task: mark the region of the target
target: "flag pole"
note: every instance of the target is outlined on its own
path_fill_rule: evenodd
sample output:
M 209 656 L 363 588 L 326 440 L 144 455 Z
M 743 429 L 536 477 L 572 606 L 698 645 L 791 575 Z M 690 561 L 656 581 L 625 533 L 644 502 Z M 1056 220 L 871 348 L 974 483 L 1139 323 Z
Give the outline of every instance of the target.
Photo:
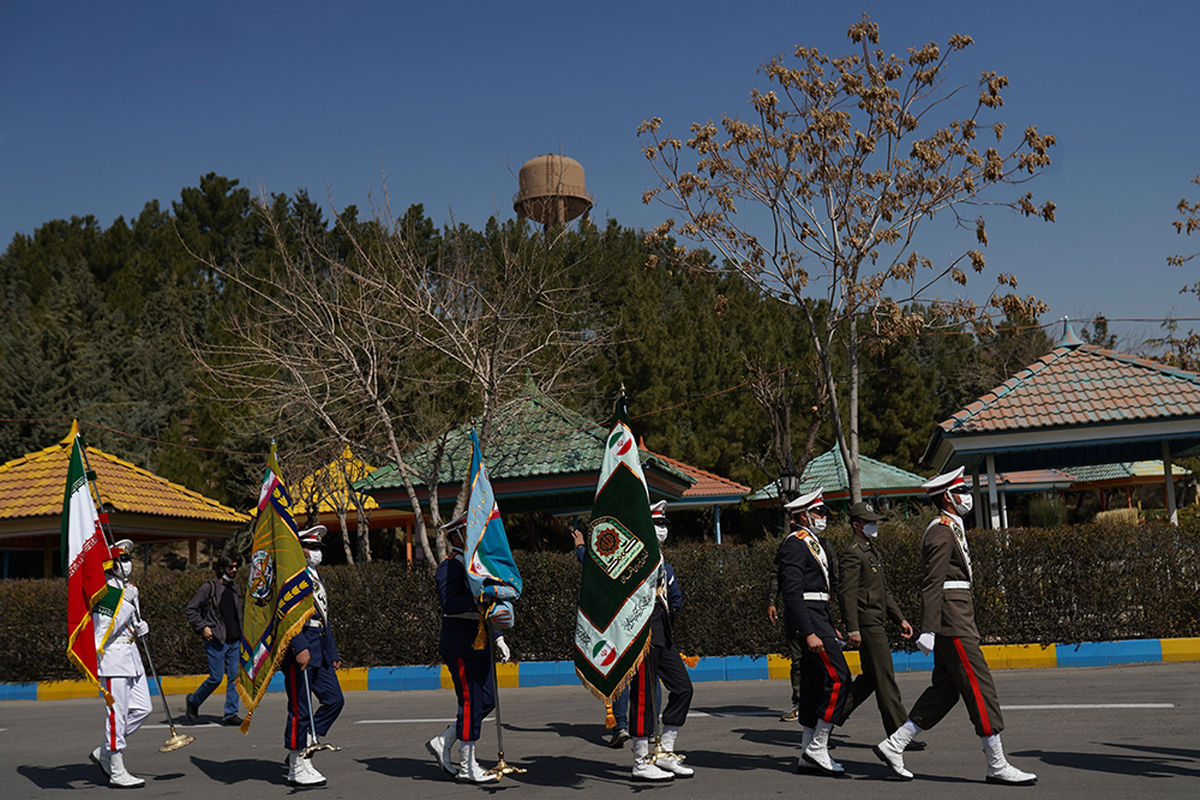
M 503 740 L 501 708 L 498 675 L 496 661 L 496 655 L 494 631 L 492 626 L 489 622 L 487 626 L 492 665 L 491 677 L 494 683 L 495 714 L 498 746 L 498 760 L 495 766 L 484 773 L 501 777 L 508 774 L 520 774 L 527 773 L 526 769 L 510 765 L 505 761 Z
M 194 741 L 194 736 L 178 733 L 168 707 L 161 680 L 155 669 L 148 645 L 141 635 L 137 635 L 136 639 L 144 652 L 152 674 L 158 687 L 170 731 L 170 735 L 159 749 L 162 752 L 171 752 L 186 746 Z M 103 507 L 97 481 L 97 473 L 91 468 L 86 445 L 81 434 L 77 432 L 85 467 L 85 475 L 96 506 L 99 523 L 107 545 L 111 549 L 115 541 L 108 520 L 108 516 Z M 140 608 L 133 604 L 135 621 L 141 622 Z M 118 576 L 123 584 L 128 585 L 128 581 L 122 577 Z

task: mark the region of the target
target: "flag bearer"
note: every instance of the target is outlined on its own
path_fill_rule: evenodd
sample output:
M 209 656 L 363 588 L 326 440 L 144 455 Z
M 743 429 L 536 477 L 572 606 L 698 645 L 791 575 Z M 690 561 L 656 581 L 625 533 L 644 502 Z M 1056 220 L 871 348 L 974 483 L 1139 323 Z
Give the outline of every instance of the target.
M 903 752 L 916 735 L 935 726 L 962 698 L 987 760 L 986 782 L 1014 785 L 1031 785 L 1038 778 L 1007 763 L 999 736 L 1004 726 L 995 686 L 980 646 L 980 636 L 974 618 L 971 559 L 962 516 L 972 510 L 972 496 L 966 489 L 961 468 L 938 476 L 922 485 L 941 513 L 925 530 L 920 548 L 923 573 L 921 632 L 916 644 L 925 654 L 933 653 L 934 666 L 930 685 L 915 703 L 902 726 L 874 748 L 875 754 L 899 777 L 908 781 L 914 776 L 904 767 Z
M 831 576 L 836 574 L 836 558 L 831 548 L 819 536 L 825 529 L 829 511 L 823 503 L 822 492 L 818 490 L 799 497 L 784 506 L 792 513 L 792 531 L 781 543 L 776 556 L 776 569 L 785 607 L 785 620 L 791 636 L 803 641 L 799 719 L 803 731 L 799 766 L 809 765 L 828 775 L 844 776 L 844 767 L 830 757 L 828 750 L 829 735 L 842 710 L 850 677 L 842 649 L 842 637 L 834 626 L 830 606 Z
M 499 774 L 486 772 L 476 761 L 475 746 L 480 737 L 483 719 L 495 708 L 495 668 L 492 654 L 484 639 L 480 641 L 481 614 L 468 583 L 464 558 L 467 515 L 463 514 L 444 526 L 451 552 L 436 569 L 435 579 L 443 616 L 438 650 L 451 675 L 458 704 L 456 722 L 425 745 L 444 771 L 464 783 L 487 783 L 499 780 Z M 502 636 L 496 636 L 495 643 L 502 661 L 508 661 L 510 652 Z M 461 760 L 456 770 L 452 761 L 452 750 L 457 739 Z
M 326 779 L 312 764 L 311 757 L 302 757 L 303 749 L 317 740 L 310 726 L 310 718 L 317 738 L 325 736 L 342 711 L 344 698 L 336 673 L 341 663 L 330 624 L 328 595 L 316 569 L 322 559 L 321 540 L 326 531 L 325 525 L 318 525 L 297 533 L 305 555 L 308 576 L 312 582 L 315 613 L 293 638 L 286 652 L 282 666 L 287 702 L 287 714 L 284 733 L 284 746 L 289 750 L 287 782 L 294 786 L 317 786 L 326 784 Z M 321 705 L 311 711 L 312 694 Z
M 91 758 L 108 776 L 110 786 L 121 788 L 136 788 L 145 785 L 145 780 L 128 773 L 123 758 L 127 736 L 138 729 L 151 710 L 151 700 L 145 672 L 135 639 L 148 634 L 148 624 L 141 618 L 137 587 L 131 583 L 133 541 L 122 538 L 110 550 L 112 561 L 106 565 L 107 591 L 92 609 L 98 661 L 98 673 L 102 686 L 112 699 L 112 705 L 107 709 L 103 744 L 92 751 Z
M 629 720 L 633 742 L 634 765 L 631 776 L 636 780 L 660 781 L 693 776 L 694 769 L 685 765 L 682 756 L 674 751 L 679 730 L 686 720 L 693 694 L 692 682 L 672 637 L 672 620 L 682 604 L 682 595 L 672 567 L 664 559 L 653 613 L 650 621 L 651 645 L 643 663 L 633 675 L 629 688 Z M 667 702 L 661 711 L 662 729 L 661 745 L 663 752 L 649 759 L 649 739 L 654 733 L 657 722 L 654 694 L 659 680 L 666 690 Z M 651 517 L 660 547 L 669 534 L 669 523 L 665 513 L 666 500 L 651 505 Z

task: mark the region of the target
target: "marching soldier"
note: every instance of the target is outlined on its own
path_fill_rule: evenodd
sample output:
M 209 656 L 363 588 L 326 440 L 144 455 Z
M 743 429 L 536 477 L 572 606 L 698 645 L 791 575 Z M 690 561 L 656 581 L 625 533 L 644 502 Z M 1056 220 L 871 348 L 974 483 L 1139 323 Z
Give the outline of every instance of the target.
M 326 531 L 325 525 L 318 525 L 298 533 L 308 567 L 307 571 L 313 585 L 313 596 L 316 612 L 291 641 L 282 665 L 287 701 L 287 714 L 284 735 L 284 746 L 289 750 L 287 783 L 294 786 L 318 786 L 326 784 L 326 779 L 312 764 L 311 757 L 304 757 L 303 750 L 316 741 L 316 736 L 325 736 L 342 711 L 344 698 L 336 673 L 341 663 L 329 622 L 328 597 L 325 587 L 316 570 L 322 559 L 321 540 Z M 321 704 L 314 712 L 311 708 L 311 694 Z
M 923 653 L 933 653 L 934 666 L 931 683 L 910 710 L 907 721 L 873 749 L 876 755 L 899 777 L 908 781 L 914 776 L 904 767 L 903 752 L 914 737 L 936 725 L 962 697 L 987 760 L 986 782 L 1028 786 L 1037 781 L 1037 775 L 1019 770 L 1006 761 L 999 736 L 1004 726 L 995 685 L 980 647 L 980 637 L 974 618 L 971 559 L 962 516 L 972 509 L 972 495 L 966 491 L 961 468 L 935 477 L 922 486 L 941 512 L 924 531 L 921 548 L 923 574 L 921 632 L 916 643 Z
M 122 538 L 109 550 L 113 560 L 107 569 L 107 591 L 92 609 L 98 661 L 98 675 L 113 702 L 106 714 L 104 743 L 92 751 L 90 758 L 108 775 L 110 787 L 135 788 L 144 786 L 145 780 L 128 773 L 123 758 L 127 737 L 139 728 L 151 710 L 151 700 L 145 672 L 135 639 L 148 634 L 148 625 L 141 617 L 137 587 L 131 583 L 133 541 Z
M 634 674 L 629 687 L 629 713 L 634 761 L 632 776 L 633 780 L 656 782 L 691 777 L 695 770 L 683 764 L 683 757 L 674 751 L 679 730 L 686 721 L 693 694 L 692 682 L 672 637 L 672 622 L 676 612 L 682 605 L 682 596 L 672 567 L 664 560 L 660 574 L 655 606 L 650 620 L 651 646 L 642 664 Z M 663 752 L 651 757 L 649 750 L 649 737 L 653 735 L 657 723 L 655 693 L 660 680 L 667 691 L 667 702 L 661 713 L 662 733 L 660 742 Z M 651 517 L 660 546 L 666 541 L 669 529 L 664 500 L 651 505 Z
M 801 689 L 799 719 L 803 731 L 800 766 L 808 764 L 829 775 L 844 776 L 844 767 L 830 757 L 828 750 L 829 735 L 842 710 L 850 675 L 842 650 L 843 642 L 833 623 L 830 606 L 831 576 L 836 573 L 836 558 L 830 547 L 818 537 L 826 525 L 829 510 L 823 503 L 821 490 L 798 497 L 784 507 L 792 513 L 793 530 L 780 545 L 776 557 L 776 569 L 785 607 L 785 620 L 791 635 L 804 642 L 801 660 Z
M 854 539 L 839 554 L 840 595 L 849 648 L 859 649 L 862 672 L 851 684 L 838 724 L 843 725 L 855 709 L 874 693 L 886 733 L 890 735 L 907 719 L 900 691 L 895 679 L 890 646 L 885 626 L 888 617 L 900 626 L 902 638 L 909 639 L 913 634 L 913 629 L 887 588 L 883 570 L 883 560 L 874 545 L 879 521 L 883 519 L 868 503 L 860 502 L 852 505 L 848 513 Z M 924 742 L 913 741 L 907 749 L 923 749 Z
M 500 774 L 486 772 L 477 762 L 474 748 L 480 736 L 483 720 L 495 707 L 495 665 L 489 647 L 475 648 L 481 622 L 481 612 L 469 587 L 464 560 L 467 516 L 463 514 L 443 527 L 452 551 L 438 567 L 435 576 L 438 594 L 443 614 L 439 646 L 439 652 L 450 672 L 458 704 L 456 721 L 426 743 L 426 747 L 444 771 L 464 783 L 486 783 L 499 780 Z M 502 636 L 497 635 L 495 644 L 502 661 L 507 662 L 511 654 Z M 460 762 L 456 770 L 452 762 L 452 750 L 456 740 L 459 744 Z

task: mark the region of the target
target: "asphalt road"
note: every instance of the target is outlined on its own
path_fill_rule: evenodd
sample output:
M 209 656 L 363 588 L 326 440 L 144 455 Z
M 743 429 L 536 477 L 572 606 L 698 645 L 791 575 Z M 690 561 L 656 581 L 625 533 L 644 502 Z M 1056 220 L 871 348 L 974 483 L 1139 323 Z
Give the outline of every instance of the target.
M 160 703 L 145 727 L 131 737 L 125 760 L 132 771 L 148 780 L 139 798 L 263 798 L 305 793 L 331 798 L 464 797 L 485 791 L 508 797 L 559 797 L 584 790 L 596 798 L 645 792 L 691 798 L 731 798 L 803 793 L 829 798 L 961 798 L 1011 792 L 1058 798 L 1182 798 L 1200 795 L 1200 663 L 1081 669 L 1017 670 L 995 672 L 1007 728 L 1002 737 L 1011 761 L 1041 778 L 1033 789 L 984 785 L 985 761 L 961 704 L 938 726 L 924 735 L 929 749 L 906 756 L 916 781 L 892 782 L 869 748 L 883 736 L 878 714 L 870 701 L 836 734 L 834 756 L 845 765 L 849 778 L 835 779 L 796 772 L 800 727 L 776 720 L 788 700 L 789 685 L 781 680 L 698 684 L 691 715 L 678 740 L 697 776 L 667 785 L 632 784 L 628 779 L 631 755 L 602 746 L 603 708 L 581 687 L 503 689 L 502 695 L 506 760 L 529 771 L 486 787 L 457 785 L 441 772 L 424 750 L 424 741 L 442 729 L 454 712 L 452 692 L 354 692 L 327 740 L 345 749 L 316 755 L 315 764 L 330 780 L 326 787 L 299 791 L 283 783 L 283 697 L 270 694 L 257 712 L 249 736 L 215 724 L 177 725 L 197 738 L 192 745 L 167 755 L 156 751 L 168 735 Z M 0 797 L 10 800 L 64 796 L 79 798 L 112 792 L 86 756 L 102 737 L 102 704 L 97 700 L 0 702 Z M 479 749 L 480 762 L 491 767 L 497 750 L 495 723 L 488 722 Z M 899 674 L 906 702 L 911 703 L 928 682 L 928 674 Z M 218 697 L 201 710 L 220 713 Z M 182 713 L 182 697 L 174 696 L 172 712 Z

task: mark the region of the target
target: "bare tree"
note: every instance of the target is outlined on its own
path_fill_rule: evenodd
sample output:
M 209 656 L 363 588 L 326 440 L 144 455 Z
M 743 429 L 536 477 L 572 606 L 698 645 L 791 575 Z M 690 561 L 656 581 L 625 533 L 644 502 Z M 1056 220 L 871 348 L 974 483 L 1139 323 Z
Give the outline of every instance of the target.
M 973 42 L 968 36 L 952 36 L 945 52 L 935 42 L 908 50 L 907 58 L 887 54 L 879 46 L 879 27 L 865 15 L 847 31 L 858 52 L 833 59 L 810 47 L 796 46 L 793 61 L 779 55 L 761 68 L 776 89 L 750 93 L 756 121 L 724 116 L 721 123 L 692 124 L 687 142 L 663 133 L 659 117 L 642 123 L 638 134 L 648 140 L 643 150 L 662 183 L 644 194 L 644 202 L 660 201 L 678 215 L 652 230 L 647 239 L 668 260 L 686 263 L 691 269 L 735 272 L 803 315 L 826 384 L 834 430 L 850 478 L 853 500 L 861 500 L 858 460 L 858 347 L 864 335 L 889 340 L 916 333 L 931 322 L 912 308 L 915 301 L 926 301 L 935 321 L 968 320 L 988 331 L 993 316 L 1036 315 L 1045 307 L 1036 297 L 1021 298 L 1007 291 L 1017 283 L 1013 274 L 998 273 L 995 288 L 979 304 L 968 299 L 940 300 L 927 296 L 946 279 L 965 286 L 969 272 L 984 272 L 987 235 L 981 206 L 1002 206 L 1053 222 L 1055 204 L 1034 205 L 1032 193 L 997 199 L 998 190 L 1027 182 L 1049 165 L 1054 138 L 1029 126 L 1015 143 L 1006 144 L 1004 123 L 983 120 L 1000 109 L 1007 78 L 990 71 L 982 73 L 971 115 L 947 120 L 944 112 L 965 88 L 947 86 L 950 59 Z M 972 231 L 977 245 L 937 259 L 916 250 L 918 229 L 939 214 L 949 214 L 957 225 Z M 676 243 L 676 236 L 713 248 L 721 258 Z M 834 361 L 835 347 L 845 347 L 846 378 Z M 989 147 L 976 142 L 982 133 L 995 139 Z M 845 383 L 845 416 L 838 387 Z
M 1166 359 L 1173 364 L 1193 371 L 1200 366 L 1196 353 L 1200 351 L 1200 335 L 1190 329 L 1185 335 L 1180 331 L 1178 321 L 1169 320 L 1163 323 L 1166 332 L 1164 336 L 1152 339 L 1147 344 L 1169 348 Z M 1179 217 L 1171 223 L 1177 234 L 1189 237 L 1195 232 L 1200 230 L 1200 201 L 1191 202 L 1184 196 L 1175 207 Z M 1167 264 L 1180 267 L 1197 257 L 1199 252 L 1173 254 L 1167 257 Z M 1183 287 L 1180 293 L 1194 295 L 1200 298 L 1200 280 Z M 1190 181 L 1200 186 L 1200 174 Z
M 395 218 L 386 204 L 366 223 L 357 223 L 350 213 L 337 217 L 331 230 L 290 213 L 285 199 L 261 197 L 255 207 L 274 250 L 250 264 L 205 262 L 230 290 L 243 293 L 248 301 L 225 320 L 220 337 L 194 347 L 214 391 L 267 413 L 278 431 L 298 430 L 315 421 L 339 447 L 348 446 L 365 458 L 378 453 L 396 465 L 412 509 L 419 510 L 417 483 L 429 487 L 429 521 L 436 531 L 442 522 L 436 496 L 447 432 L 471 419 L 486 443 L 492 417 L 531 383 L 548 392 L 566 376 L 572 376 L 605 337 L 595 326 L 584 297 L 550 236 L 532 235 L 522 223 L 508 223 L 480 233 L 456 225 L 435 236 L 416 229 L 412 215 Z M 416 535 L 429 566 L 445 555 L 445 539 L 438 531 L 435 560 L 422 514 L 417 513 Z M 407 457 L 414 443 L 440 442 L 430 460 L 416 466 Z

